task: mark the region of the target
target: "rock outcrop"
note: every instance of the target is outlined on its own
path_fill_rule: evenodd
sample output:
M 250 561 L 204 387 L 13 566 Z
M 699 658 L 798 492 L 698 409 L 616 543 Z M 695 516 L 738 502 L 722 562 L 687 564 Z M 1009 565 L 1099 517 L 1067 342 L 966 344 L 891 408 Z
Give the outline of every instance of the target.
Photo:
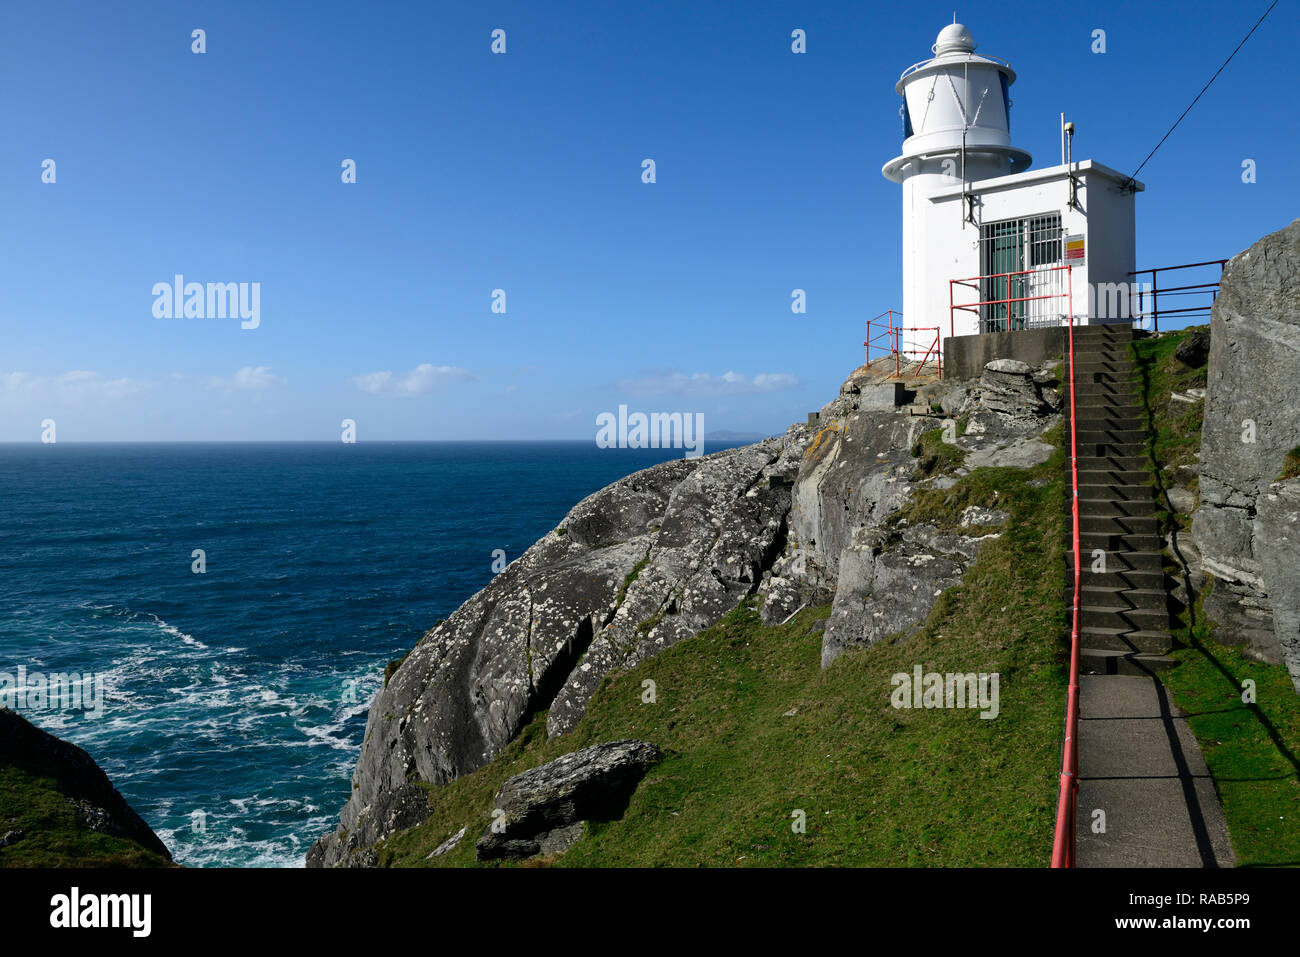
M 921 527 L 884 530 L 917 486 L 957 480 L 929 470 L 915 455 L 918 436 L 947 424 L 958 449 L 988 465 L 1031 465 L 1052 452 L 1037 436 L 1059 419 L 1053 370 L 993 362 L 978 381 L 932 383 L 912 390 L 869 369 L 857 369 L 812 425 L 796 424 L 780 437 L 699 458 L 667 462 L 625 478 L 581 501 L 558 526 L 423 638 L 392 674 L 370 707 L 365 738 L 338 831 L 320 839 L 308 854 L 308 866 L 371 866 L 376 843 L 423 820 L 429 811 L 422 783 L 442 784 L 485 765 L 540 711 L 547 710 L 547 735 L 563 735 L 578 723 L 601 680 L 707 628 L 748 597 L 759 595 L 765 621 L 784 620 L 804 605 L 835 602 L 822 647 L 826 665 L 849 645 L 864 645 L 919 624 L 943 589 L 959 580 L 983 539 L 999 534 L 987 515 L 958 530 Z M 966 424 L 965 435 L 956 437 L 956 415 Z
M 764 620 L 781 620 L 802 605 L 833 601 L 823 638 L 822 663 L 826 667 L 850 646 L 865 646 L 912 629 L 925 619 L 939 593 L 962 579 L 981 542 L 997 536 L 992 523 L 977 518 L 955 532 L 894 522 L 918 488 L 949 487 L 972 466 L 1028 467 L 1048 459 L 1053 449 L 1038 436 L 1059 421 L 1060 397 L 1053 367 L 1039 370 L 1013 360 L 993 360 L 976 382 L 931 383 L 920 395 L 921 410 L 941 410 L 936 417 L 860 408 L 858 383 L 851 378 L 839 396 L 819 413 L 820 430 L 811 442 L 795 485 L 789 526 L 790 554 L 777 564 L 762 588 Z M 916 441 L 923 432 L 945 428 L 953 446 L 967 461 L 952 474 L 925 475 L 926 464 L 916 462 Z M 956 435 L 958 419 L 966 425 L 962 435 Z
M 1194 514 L 1193 533 L 1205 570 L 1216 578 L 1204 609 L 1216 626 L 1216 639 L 1246 645 L 1249 654 L 1269 662 L 1285 661 L 1300 692 L 1300 585 L 1296 572 L 1295 534 L 1300 478 L 1278 482 L 1287 453 L 1300 443 L 1300 223 L 1299 219 L 1233 258 L 1225 267 L 1220 290 L 1212 310 L 1207 390 L 1200 460 L 1200 506 Z
M 660 749 L 652 744 L 631 739 L 599 744 L 571 753 L 507 779 L 494 799 L 493 822 L 475 844 L 477 859 L 521 858 L 564 851 L 581 836 L 583 823 L 620 818 L 629 798 L 650 765 L 660 757 Z
M 757 589 L 762 574 L 783 549 L 791 486 L 798 471 L 806 431 L 799 426 L 780 438 L 699 458 L 666 462 L 623 479 L 581 501 L 558 527 L 513 562 L 487 586 L 421 639 L 373 701 L 351 796 L 341 815 L 342 832 L 319 841 L 309 857 L 309 864 L 369 863 L 368 855 L 356 856 L 389 834 L 415 825 L 428 813 L 424 791 L 413 782 L 445 783 L 490 761 L 537 712 L 549 708 L 547 734 L 564 734 L 581 719 L 588 699 L 606 673 L 628 667 L 708 627 Z
M 167 861 L 171 860 L 170 852 L 149 826 L 129 805 L 95 761 L 84 750 L 33 725 L 18 714 L 8 709 L 0 709 L 0 763 L 18 768 L 40 778 L 53 780 L 59 792 L 72 808 L 81 827 L 115 837 L 130 840 Z M 0 836 L 0 847 L 11 846 L 30 836 L 19 829 L 6 829 Z

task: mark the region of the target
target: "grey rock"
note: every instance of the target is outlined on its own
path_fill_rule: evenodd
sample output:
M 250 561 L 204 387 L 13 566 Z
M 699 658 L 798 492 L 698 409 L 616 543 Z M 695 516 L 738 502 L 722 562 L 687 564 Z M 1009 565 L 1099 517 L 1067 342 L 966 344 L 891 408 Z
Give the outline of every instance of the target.
M 12 829 L 4 833 L 0 838 L 0 848 L 10 846 L 21 840 L 25 832 L 21 829 Z
M 1210 350 L 1210 329 L 1199 328 L 1187 334 L 1175 350 L 1175 359 L 1190 367 L 1198 368 L 1205 364 L 1208 358 Z
M 426 856 L 425 860 L 444 855 L 456 847 L 467 833 L 468 828 L 466 825 L 453 835 L 445 840 Z
M 1041 386 L 1034 378 L 1034 368 L 1023 362 L 1011 359 L 995 359 L 985 365 L 979 384 L 983 404 L 992 411 L 1011 416 L 1039 416 L 1051 407 L 1044 399 Z
M 1254 545 L 1263 571 L 1264 584 L 1272 614 L 1277 650 L 1287 666 L 1296 690 L 1300 694 L 1300 559 L 1300 478 L 1270 485 L 1258 498 Z
M 968 454 L 966 462 L 971 468 L 986 467 L 1003 467 L 1028 468 L 1048 460 L 1054 452 L 1054 448 L 1034 437 L 1021 437 L 1006 444 L 984 449 L 978 449 Z
M 785 436 L 699 458 L 669 461 L 629 476 L 579 502 L 559 527 L 524 553 L 416 645 L 371 704 L 364 741 L 338 831 L 320 839 L 308 855 L 308 866 L 349 864 L 354 854 L 427 817 L 427 800 L 417 782 L 443 784 L 488 763 L 539 710 L 549 708 L 547 734 L 564 734 L 580 721 L 589 698 L 606 674 L 630 666 L 708 627 L 754 592 L 784 546 L 791 491 L 811 429 L 794 425 Z
M 1167 489 L 1167 496 L 1170 504 L 1177 513 L 1191 514 L 1196 506 L 1196 496 L 1191 490 L 1184 487 L 1175 485 Z
M 633 739 L 595 745 L 566 755 L 506 780 L 495 797 L 494 821 L 476 843 L 476 854 L 479 860 L 526 857 L 541 853 L 555 853 L 566 848 L 581 835 L 583 822 L 618 819 L 648 767 L 661 756 L 658 746 Z
M 906 395 L 904 383 L 897 381 L 864 386 L 860 390 L 859 409 L 891 410 L 904 404 Z
M 963 510 L 960 520 L 961 527 L 983 527 L 1000 526 L 1006 523 L 1010 517 L 1009 513 L 1000 509 L 985 508 L 977 505 L 972 505 Z
M 892 636 L 901 636 L 922 623 L 943 591 L 960 581 L 974 552 L 952 546 L 957 536 L 938 537 L 932 528 L 906 529 L 900 542 L 886 542 L 880 539 L 845 549 L 840 560 L 840 576 L 835 601 L 823 636 L 822 667 L 827 667 L 850 646 L 867 647 Z
M 1294 679 L 1300 671 L 1300 652 L 1293 627 L 1300 604 L 1300 584 L 1290 570 L 1295 567 L 1294 552 L 1280 551 L 1279 543 L 1290 542 L 1297 503 L 1293 493 L 1272 488 L 1288 450 L 1300 443 L 1300 219 L 1232 258 L 1224 269 L 1220 290 L 1212 309 L 1200 464 L 1200 504 L 1193 516 L 1193 531 L 1205 570 L 1217 579 L 1206 610 L 1224 639 L 1245 641 L 1259 657 L 1284 659 Z M 1263 638 L 1271 624 L 1274 649 Z
M 925 617 L 937 589 L 957 580 L 975 553 L 970 538 L 942 542 L 915 528 L 876 549 L 874 536 L 909 500 L 918 481 L 913 445 L 937 420 L 867 407 L 881 375 L 864 368 L 856 370 L 812 425 L 794 424 L 782 436 L 700 458 L 670 462 L 634 474 L 585 499 L 553 530 L 419 641 L 372 702 L 352 790 L 336 832 L 320 838 L 308 855 L 308 866 L 368 866 L 378 842 L 427 818 L 428 800 L 422 784 L 443 784 L 487 764 L 539 711 L 547 709 L 547 735 L 564 735 L 577 724 L 604 676 L 635 665 L 712 625 L 747 597 L 758 595 L 764 622 L 783 622 L 804 607 L 834 603 L 823 639 L 823 659 Z M 963 453 L 1006 444 L 1030 463 L 1051 449 L 1033 439 L 1059 418 L 1039 390 L 1054 378 L 1025 365 L 994 362 L 979 383 L 917 385 L 919 401 L 965 415 L 971 434 L 957 440 Z M 865 595 L 884 604 L 861 609 Z
M 1248 589 L 1243 589 L 1230 582 L 1217 580 L 1203 602 L 1203 613 L 1214 623 L 1213 636 L 1219 644 L 1242 647 L 1244 654 L 1253 659 L 1270 664 L 1282 663 L 1281 651 L 1275 635 L 1272 615 L 1268 609 L 1260 607 L 1254 594 Z

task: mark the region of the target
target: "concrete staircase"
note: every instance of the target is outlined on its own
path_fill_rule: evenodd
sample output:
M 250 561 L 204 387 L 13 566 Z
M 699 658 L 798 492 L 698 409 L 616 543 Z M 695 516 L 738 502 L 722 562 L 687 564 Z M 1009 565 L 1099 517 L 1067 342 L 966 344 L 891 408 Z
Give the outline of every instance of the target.
M 1136 396 L 1129 347 L 1134 334 L 1130 326 L 1082 326 L 1075 330 L 1078 469 L 1082 566 L 1081 585 L 1082 673 L 1147 675 L 1177 663 L 1164 655 L 1171 648 L 1162 549 L 1144 446 L 1147 426 Z M 1073 599 L 1073 548 L 1067 547 L 1067 603 Z M 1066 505 L 1067 537 L 1070 533 L 1069 463 L 1066 459 Z M 1104 572 L 1094 571 L 1099 551 L 1104 554 Z
M 1172 646 L 1160 536 L 1144 449 L 1146 423 L 1138 402 L 1129 347 L 1135 333 L 1126 326 L 1086 326 L 1075 330 L 1077 433 L 1081 550 L 1081 658 L 1076 867 L 1224 867 L 1233 865 L 1233 853 L 1219 800 L 1198 744 L 1155 672 L 1177 664 L 1165 654 Z M 1073 557 L 1070 530 L 1071 483 L 1066 459 L 1067 607 L 1073 607 Z M 1105 571 L 1094 571 L 1094 549 L 1105 554 Z

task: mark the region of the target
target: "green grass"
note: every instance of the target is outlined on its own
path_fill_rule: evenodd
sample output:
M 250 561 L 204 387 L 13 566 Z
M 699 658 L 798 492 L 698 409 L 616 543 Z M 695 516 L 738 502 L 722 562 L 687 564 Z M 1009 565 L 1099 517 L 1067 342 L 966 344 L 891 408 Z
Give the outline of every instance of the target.
M 1145 407 L 1148 433 L 1147 454 L 1165 470 L 1194 463 L 1199 450 L 1204 408 L 1203 402 L 1173 402 L 1170 397 L 1172 392 L 1206 387 L 1206 366 L 1190 368 L 1173 356 L 1176 349 L 1193 327 L 1156 337 L 1133 340 L 1132 350 L 1139 394 Z M 1162 530 L 1167 531 L 1174 526 L 1187 529 L 1186 516 L 1181 517 L 1163 507 L 1163 495 L 1158 502 L 1157 513 Z M 1157 486 L 1162 491 L 1168 488 L 1169 479 L 1160 469 L 1153 473 Z M 1194 479 L 1189 487 L 1195 492 L 1196 484 Z
M 914 472 L 914 479 L 920 479 L 950 473 L 962 464 L 965 453 L 958 446 L 944 440 L 942 427 L 924 432 L 918 437 L 911 450 L 912 456 L 918 459 Z M 964 432 L 965 420 L 956 423 L 955 432 L 959 435 Z
M 1263 664 L 1246 658 L 1239 648 L 1220 645 L 1213 639 L 1213 626 L 1202 614 L 1203 593 L 1191 607 L 1183 610 L 1170 624 L 1180 646 L 1170 653 L 1180 666 L 1158 673 L 1178 706 L 1188 713 L 1188 724 L 1200 745 L 1219 794 L 1238 866 L 1300 865 L 1300 704 L 1285 666 Z M 1205 368 L 1189 369 L 1172 356 L 1186 330 L 1156 339 L 1137 340 L 1134 344 L 1140 394 L 1148 419 L 1150 468 L 1159 486 L 1169 468 L 1192 461 L 1201 444 L 1202 404 L 1170 403 L 1170 391 L 1205 386 Z M 1190 528 L 1190 515 L 1160 511 L 1165 527 Z M 1247 679 L 1255 682 L 1256 702 L 1243 702 L 1242 687 Z M 1288 466 L 1300 472 L 1299 448 L 1288 456 Z M 1170 574 L 1182 575 L 1171 558 Z
M 827 670 L 820 669 L 821 634 L 812 627 L 830 608 L 806 609 L 785 625 L 764 627 L 750 602 L 729 613 L 717 625 L 602 683 L 578 727 L 567 736 L 547 741 L 542 713 L 490 764 L 445 786 L 429 786 L 431 817 L 379 848 L 382 866 L 475 866 L 474 842 L 488 826 L 496 790 L 511 775 L 595 743 L 629 737 L 656 742 L 666 755 L 649 770 L 620 821 L 587 824 L 585 837 L 563 856 L 536 864 L 559 866 L 1045 866 L 1050 856 L 1065 685 L 1061 452 L 1050 462 L 1029 471 L 1000 470 L 996 477 L 978 469 L 951 490 L 963 501 L 983 495 L 962 487 L 998 481 L 998 504 L 1014 516 L 1002 536 L 986 544 L 962 584 L 944 592 L 926 623 L 910 636 L 847 652 Z M 977 710 L 894 710 L 890 705 L 891 677 L 920 663 L 926 671 L 1000 673 L 1000 716 L 981 720 Z M 465 825 L 469 829 L 458 848 L 428 862 L 429 851 Z M 806 812 L 807 832 L 797 835 L 790 825 L 794 810 Z M 643 704 L 643 681 L 654 680 L 658 701 Z
M 1285 481 L 1300 475 L 1300 445 L 1289 451 L 1285 457 L 1281 474 L 1278 477 L 1277 481 Z
M 638 561 L 628 573 L 621 584 L 617 594 L 615 603 L 616 607 L 621 605 L 625 599 L 628 590 L 633 583 L 638 579 L 641 572 L 649 562 L 649 554 L 648 554 Z
M 1160 674 L 1178 706 L 1188 713 L 1188 724 L 1199 742 L 1222 804 L 1238 866 L 1300 865 L 1300 706 L 1285 666 L 1264 664 L 1245 658 L 1239 648 L 1222 646 L 1213 641 L 1211 624 L 1201 614 L 1199 601 L 1176 625 L 1176 634 L 1186 646 L 1170 653 L 1181 665 Z M 1243 702 L 1243 689 L 1247 679 L 1255 682 L 1255 703 Z
M 82 824 L 54 778 L 6 763 L 0 766 L 0 836 L 9 831 L 22 830 L 25 835 L 10 847 L 0 848 L 0 867 L 102 867 L 109 868 L 170 866 L 166 860 L 129 839 L 113 837 L 93 830 Z

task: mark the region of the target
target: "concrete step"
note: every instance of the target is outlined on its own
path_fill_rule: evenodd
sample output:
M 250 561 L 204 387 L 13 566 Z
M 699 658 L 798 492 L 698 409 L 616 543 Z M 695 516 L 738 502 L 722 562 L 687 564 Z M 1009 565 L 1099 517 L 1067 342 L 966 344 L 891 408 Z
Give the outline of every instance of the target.
M 1137 384 L 1132 378 L 1128 370 L 1122 367 L 1100 367 L 1093 369 L 1079 368 L 1076 372 L 1075 379 L 1076 397 L 1081 398 L 1081 391 L 1084 386 L 1089 386 L 1088 395 L 1097 394 L 1100 390 L 1094 387 L 1103 386 L 1117 387 L 1121 390 L 1119 394 L 1124 395 L 1126 390 L 1136 393 Z M 1063 380 L 1065 392 L 1068 399 L 1068 376 Z
M 1137 394 L 1132 388 L 1103 383 L 1080 383 L 1076 385 L 1075 400 L 1076 405 L 1081 406 L 1091 403 L 1123 402 L 1131 405 L 1136 408 L 1139 403 Z M 1069 404 L 1069 395 L 1067 390 L 1064 396 L 1064 410 L 1068 416 Z
M 1084 648 L 1080 653 L 1080 667 L 1082 673 L 1092 675 L 1114 675 L 1147 676 L 1159 671 L 1167 670 L 1177 666 L 1177 660 L 1158 654 L 1135 653 L 1116 650 Z
M 1099 499 L 1109 499 L 1115 501 L 1151 501 L 1151 489 L 1149 485 L 1135 484 L 1118 484 L 1088 481 L 1082 474 L 1080 478 L 1079 494 L 1080 500 Z
M 1117 555 L 1151 554 L 1160 555 L 1161 540 L 1153 535 L 1145 534 L 1112 534 L 1081 531 L 1080 537 L 1081 549 L 1085 555 L 1090 558 L 1095 550 L 1105 552 L 1109 570 L 1111 560 Z M 1163 568 L 1163 561 L 1158 564 L 1142 564 L 1137 567 L 1150 567 Z
M 1088 395 L 1076 395 L 1075 412 L 1081 421 L 1093 417 L 1141 418 L 1143 414 L 1137 403 L 1127 398 L 1111 394 L 1096 393 Z M 1070 410 L 1067 402 L 1065 410 L 1068 416 Z
M 1090 471 L 1110 469 L 1116 469 L 1124 471 L 1145 471 L 1149 461 L 1148 457 L 1141 455 L 1122 456 L 1116 455 L 1108 455 L 1098 456 L 1082 449 L 1078 449 L 1077 467 L 1081 471 Z M 1066 470 L 1070 465 L 1067 460 Z
M 1098 349 L 1108 349 L 1123 348 L 1127 354 L 1127 348 L 1133 339 L 1120 336 L 1090 336 L 1081 337 L 1075 335 L 1075 354 L 1077 358 L 1085 358 Z
M 1080 630 L 1082 647 L 1106 651 L 1118 651 L 1122 653 L 1164 654 L 1173 647 L 1173 639 L 1167 631 L 1161 630 L 1126 629 L 1113 626 L 1083 625 Z
M 1146 459 L 1145 446 L 1138 442 L 1126 442 L 1122 443 L 1110 442 L 1082 442 L 1076 434 L 1076 449 L 1079 456 L 1107 456 L 1111 455 L 1128 456 L 1139 456 Z M 1068 445 L 1069 434 L 1067 429 L 1066 440 Z
M 1106 572 L 1092 572 L 1092 562 L 1085 556 L 1080 581 L 1083 588 L 1102 587 L 1122 590 L 1131 589 L 1154 590 L 1165 596 L 1166 581 L 1163 570 L 1143 569 L 1135 570 L 1131 569 L 1111 570 L 1113 564 L 1108 556 Z M 1073 586 L 1073 570 L 1071 561 L 1064 575 L 1067 589 Z
M 1075 367 L 1075 374 L 1076 382 L 1085 377 L 1090 377 L 1095 373 L 1109 373 L 1126 380 L 1132 377 L 1132 364 L 1128 355 L 1105 356 L 1099 355 L 1079 360 Z
M 1087 444 L 1117 444 L 1125 446 L 1144 448 L 1147 434 L 1144 428 L 1134 429 L 1090 429 L 1079 427 L 1076 432 L 1076 445 L 1081 449 Z M 1069 425 L 1067 420 L 1065 434 L 1067 443 L 1069 439 Z
M 1133 380 L 1129 369 L 1122 369 L 1109 371 L 1093 370 L 1086 370 L 1081 367 L 1077 371 L 1075 378 L 1076 389 L 1081 384 L 1103 384 L 1125 386 L 1136 389 L 1136 384 Z
M 1143 429 L 1145 425 L 1144 420 L 1136 416 L 1123 416 L 1118 414 L 1085 416 L 1080 414 L 1077 423 L 1077 431 L 1130 431 Z
M 1128 535 L 1146 534 L 1152 536 L 1152 540 L 1158 542 L 1157 523 L 1154 516 L 1097 516 L 1089 514 L 1080 514 L 1080 529 L 1081 535 L 1096 533 Z
M 1081 588 L 1081 605 L 1092 607 L 1126 605 L 1136 608 L 1149 608 L 1167 611 L 1167 594 L 1161 582 L 1161 587 L 1135 587 L 1119 588 L 1093 583 L 1083 582 Z
M 1150 476 L 1145 470 L 1137 469 L 1087 469 L 1079 468 L 1078 473 L 1078 481 L 1081 489 L 1084 485 L 1103 486 L 1128 486 L 1143 485 L 1148 486 L 1148 497 L 1149 491 Z
M 1091 390 L 1086 395 L 1076 392 L 1075 405 L 1080 416 L 1100 411 L 1113 413 L 1117 411 L 1126 411 L 1134 415 L 1140 415 L 1139 406 L 1132 398 L 1114 393 Z M 1068 413 L 1068 401 L 1065 409 Z
M 1081 498 L 1079 504 L 1081 517 L 1140 517 L 1155 516 L 1155 503 L 1151 500 L 1117 500 L 1110 498 Z M 1067 516 L 1072 514 L 1068 497 L 1062 505 Z
M 1090 392 L 1101 391 L 1113 391 L 1119 394 L 1137 395 L 1137 384 L 1127 372 L 1111 372 L 1096 370 L 1079 370 L 1075 376 L 1075 388 L 1077 396 L 1086 386 Z M 1066 388 L 1068 395 L 1068 378 Z
M 1147 428 L 1142 414 L 1132 407 L 1112 405 L 1103 407 L 1086 408 L 1081 406 L 1077 412 L 1078 431 L 1101 431 L 1114 430 L 1134 432 L 1141 432 Z M 1067 408 L 1064 418 L 1065 422 L 1065 434 L 1068 442 L 1071 417 Z M 1125 427 L 1113 424 L 1117 420 L 1137 421 L 1138 425 Z
M 1132 631 L 1168 631 L 1169 619 L 1167 609 L 1133 608 L 1111 604 L 1097 606 L 1081 605 L 1081 623 L 1086 627 L 1125 629 Z
M 1088 346 L 1086 351 L 1079 349 L 1076 344 L 1077 360 L 1077 368 L 1082 369 L 1090 365 L 1115 364 L 1122 364 L 1131 366 L 1132 360 L 1128 342 L 1100 342 Z
M 1073 332 L 1076 343 L 1082 338 L 1088 339 L 1105 337 L 1130 339 L 1135 338 L 1138 331 L 1134 329 L 1130 320 L 1116 323 L 1098 323 L 1079 325 L 1075 326 Z
M 1103 544 L 1090 543 L 1087 536 L 1081 536 L 1083 568 L 1082 573 L 1087 574 L 1093 563 L 1092 548 L 1101 548 L 1106 554 L 1106 563 L 1107 573 L 1123 573 L 1139 571 L 1154 572 L 1164 572 L 1164 554 L 1154 549 L 1136 550 L 1106 549 Z M 1066 547 L 1066 562 L 1067 572 L 1072 574 L 1073 564 L 1073 548 Z
M 1164 564 L 1160 538 L 1143 534 L 1125 535 L 1085 532 L 1080 533 L 1080 547 L 1087 566 L 1091 568 L 1094 552 L 1105 553 L 1106 570 L 1163 570 Z M 1069 533 L 1068 529 L 1065 535 L 1068 541 Z M 1069 551 L 1072 558 L 1072 547 Z

